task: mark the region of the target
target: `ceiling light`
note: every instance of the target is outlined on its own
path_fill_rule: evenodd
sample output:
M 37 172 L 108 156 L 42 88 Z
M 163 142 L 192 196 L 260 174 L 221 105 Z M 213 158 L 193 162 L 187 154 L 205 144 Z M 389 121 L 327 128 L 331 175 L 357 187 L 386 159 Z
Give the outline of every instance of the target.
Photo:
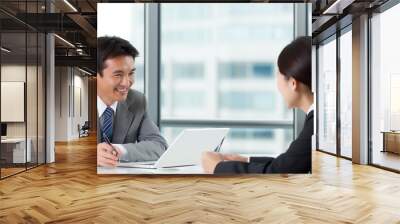
M 67 1 L 69 0 L 64 0 L 64 1 L 73 11 L 78 12 L 78 10 L 69 2 Z
M 65 39 L 60 36 L 56 34 L 53 35 L 65 43 L 73 48 L 75 48 L 75 45 L 74 45 Z
M 78 71 L 79 70 L 84 73 L 90 76 L 93 75 L 87 71 L 82 69 L 78 67 Z
M 1 47 L 1 51 L 3 51 L 7 53 L 10 53 L 12 51 L 4 47 Z
M 337 0 L 327 8 L 322 14 L 342 14 L 344 9 L 354 2 L 354 0 Z

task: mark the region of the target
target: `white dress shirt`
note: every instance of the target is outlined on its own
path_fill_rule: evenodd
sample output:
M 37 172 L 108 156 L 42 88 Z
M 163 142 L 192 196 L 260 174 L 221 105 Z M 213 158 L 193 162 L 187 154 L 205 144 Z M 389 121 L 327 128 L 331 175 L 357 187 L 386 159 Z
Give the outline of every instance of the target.
M 99 96 L 97 96 L 97 108 L 99 117 L 101 117 L 106 109 L 107 107 L 107 106 Z M 114 113 L 115 116 L 117 105 L 118 105 L 118 101 L 115 101 L 110 107 L 113 109 Z
M 106 105 L 102 99 L 98 96 L 97 97 L 97 107 L 99 118 L 101 117 L 108 106 Z M 112 144 L 113 146 L 118 148 L 122 153 L 122 156 L 119 158 L 122 160 L 127 160 L 127 158 L 125 158 L 127 155 L 127 151 L 125 147 L 121 144 Z M 113 109 L 114 113 L 113 120 L 115 116 L 118 103 L 118 101 L 115 101 L 110 107 Z
M 306 114 L 307 115 L 309 115 L 310 112 L 314 110 L 314 103 L 313 103 L 308 110 Z

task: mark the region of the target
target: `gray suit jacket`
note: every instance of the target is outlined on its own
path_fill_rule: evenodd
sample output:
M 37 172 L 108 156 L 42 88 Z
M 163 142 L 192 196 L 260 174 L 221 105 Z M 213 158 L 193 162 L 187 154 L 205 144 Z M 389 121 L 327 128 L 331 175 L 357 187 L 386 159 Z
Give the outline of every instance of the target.
M 114 144 L 122 144 L 127 150 L 129 161 L 148 161 L 157 160 L 164 152 L 168 146 L 166 140 L 161 135 L 158 128 L 150 119 L 147 114 L 146 107 L 146 100 L 144 95 L 138 91 L 130 90 L 126 100 L 118 103 L 113 122 L 113 137 L 111 141 Z M 100 142 L 101 138 L 100 122 L 98 117 L 97 141 Z

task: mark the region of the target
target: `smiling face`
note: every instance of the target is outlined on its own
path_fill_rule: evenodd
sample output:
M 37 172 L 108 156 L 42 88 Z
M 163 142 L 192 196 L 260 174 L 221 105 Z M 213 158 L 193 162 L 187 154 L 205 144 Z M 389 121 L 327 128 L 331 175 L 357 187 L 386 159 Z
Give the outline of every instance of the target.
M 108 59 L 104 61 L 104 68 L 101 76 L 98 72 L 97 77 L 97 94 L 107 105 L 111 105 L 116 101 L 123 101 L 126 99 L 129 89 L 133 85 L 134 81 L 134 74 L 136 69 L 134 65 L 134 60 L 132 56 L 127 56 L 123 55 Z

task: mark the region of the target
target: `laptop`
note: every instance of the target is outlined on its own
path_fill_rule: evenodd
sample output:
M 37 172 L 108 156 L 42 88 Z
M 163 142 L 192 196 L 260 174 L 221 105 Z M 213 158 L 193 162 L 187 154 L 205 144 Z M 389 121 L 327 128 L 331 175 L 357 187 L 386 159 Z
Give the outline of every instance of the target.
M 137 162 L 120 162 L 119 167 L 143 168 L 148 169 L 167 168 L 189 166 L 197 165 L 201 163 L 201 154 L 205 151 L 219 151 L 225 137 L 229 130 L 229 128 L 206 128 L 202 129 L 184 129 L 157 161 Z

